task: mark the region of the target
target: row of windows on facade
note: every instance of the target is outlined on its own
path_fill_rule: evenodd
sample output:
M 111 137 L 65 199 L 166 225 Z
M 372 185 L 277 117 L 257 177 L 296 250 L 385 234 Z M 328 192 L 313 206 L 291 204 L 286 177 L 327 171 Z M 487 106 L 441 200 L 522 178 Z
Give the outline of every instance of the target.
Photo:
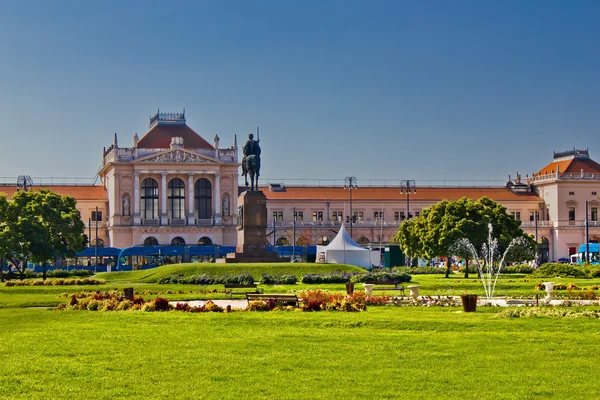
M 597 196 L 597 192 L 596 191 L 592 191 L 591 194 L 593 196 Z M 569 194 L 570 195 L 575 195 L 575 192 L 574 191 L 570 191 Z
M 377 237 L 372 241 L 368 238 L 364 236 L 359 237 L 356 242 L 359 244 L 368 244 L 372 242 L 376 242 L 385 241 L 383 236 L 377 235 Z M 304 237 L 296 238 L 296 246 L 307 246 L 312 245 L 309 239 Z M 276 241 L 276 246 L 286 246 L 291 245 L 290 240 L 285 237 L 279 237 Z M 317 238 L 314 244 L 319 245 L 326 245 L 330 243 L 330 239 L 325 236 Z
M 143 245 L 148 246 L 155 246 L 159 245 L 158 240 L 154 237 L 149 237 L 144 240 Z M 90 244 L 92 247 L 96 246 L 101 247 L 105 247 L 105 242 L 102 238 L 98 238 L 92 240 Z M 186 245 L 185 240 L 181 237 L 176 237 L 171 240 L 170 244 L 180 246 Z M 213 244 L 211 239 L 207 237 L 203 237 L 198 240 L 198 245 L 211 245 Z
M 312 211 L 312 222 L 324 221 L 324 211 Z M 342 211 L 332 211 L 331 221 L 344 221 L 344 216 Z M 272 211 L 272 219 L 276 221 L 284 221 L 284 215 L 283 211 Z M 354 215 L 353 222 L 364 222 L 364 211 L 357 211 L 352 214 Z M 373 221 L 384 221 L 384 211 L 375 211 L 373 215 Z M 394 214 L 394 221 L 399 221 L 405 219 L 406 215 L 404 211 L 396 211 Z M 298 211 L 294 214 L 296 221 L 304 221 L 304 211 Z M 419 217 L 420 212 L 416 210 L 415 215 Z M 414 215 L 410 213 L 408 215 L 410 219 Z
M 598 221 L 598 207 L 591 207 L 590 212 L 589 219 L 592 221 Z M 568 210 L 569 214 L 569 221 L 576 221 L 576 207 L 571 206 Z M 534 222 L 537 216 L 538 222 L 540 217 L 539 212 L 530 212 L 529 218 L 530 222 Z M 517 220 L 521 220 L 521 212 L 511 212 L 512 216 Z M 546 216 L 546 220 L 547 218 L 549 213 L 547 211 Z
M 186 196 L 185 183 L 180 178 L 173 178 L 168 182 L 167 189 L 167 213 L 170 219 L 184 219 L 186 216 Z M 159 193 L 158 182 L 152 178 L 147 178 L 142 181 L 140 197 L 140 214 L 142 219 L 157 219 L 159 214 Z M 213 199 L 212 198 L 212 184 L 207 178 L 201 178 L 196 181 L 194 185 L 194 211 L 197 218 L 202 219 L 210 219 L 212 216 Z M 129 196 L 123 196 L 123 202 L 122 213 L 125 217 L 131 215 L 130 203 Z M 225 195 L 222 200 L 222 216 L 230 216 L 229 208 L 230 202 L 229 196 Z

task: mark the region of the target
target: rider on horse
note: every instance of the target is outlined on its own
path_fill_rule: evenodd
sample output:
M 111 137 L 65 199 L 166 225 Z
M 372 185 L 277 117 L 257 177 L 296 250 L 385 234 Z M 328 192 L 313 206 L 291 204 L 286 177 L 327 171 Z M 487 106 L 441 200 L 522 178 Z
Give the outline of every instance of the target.
M 244 156 L 242 160 L 242 175 L 246 175 L 249 171 L 246 170 L 246 163 L 244 162 L 248 156 L 253 155 L 260 159 L 261 150 L 259 145 L 259 141 L 254 140 L 254 134 L 250 133 L 246 142 L 243 147 L 243 154 Z

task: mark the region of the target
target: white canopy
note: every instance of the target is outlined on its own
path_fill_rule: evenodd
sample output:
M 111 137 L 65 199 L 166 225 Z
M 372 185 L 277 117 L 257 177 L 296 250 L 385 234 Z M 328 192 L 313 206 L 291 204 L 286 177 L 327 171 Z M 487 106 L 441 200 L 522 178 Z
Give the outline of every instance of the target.
M 363 248 L 354 241 L 347 232 L 343 223 L 335 238 L 326 247 L 320 246 L 317 247 L 317 254 L 324 253 L 325 263 L 338 263 L 354 265 L 369 269 L 370 269 L 372 264 L 370 259 L 371 253 L 368 249 Z

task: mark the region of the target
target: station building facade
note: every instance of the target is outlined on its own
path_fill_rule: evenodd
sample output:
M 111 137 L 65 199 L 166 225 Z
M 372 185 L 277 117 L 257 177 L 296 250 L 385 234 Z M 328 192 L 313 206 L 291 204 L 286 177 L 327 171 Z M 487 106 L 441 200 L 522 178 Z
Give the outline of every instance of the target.
M 230 147 L 221 147 L 219 137 L 215 135 L 211 144 L 186 125 L 185 113 L 157 113 L 150 118 L 148 131 L 140 138 L 135 133 L 130 147 L 120 147 L 115 133 L 113 144 L 102 151 L 102 165 L 98 173 L 102 185 L 39 185 L 34 181 L 34 189 L 46 188 L 76 198 L 78 208 L 87 227 L 91 245 L 123 248 L 138 245 L 181 245 L 210 244 L 232 246 L 237 244 L 236 214 L 238 197 L 245 187 L 238 186 L 239 164 L 237 140 L 234 135 Z M 409 191 L 401 191 L 399 186 L 362 186 L 359 179 L 357 188 L 345 189 L 344 185 L 312 186 L 297 186 L 274 182 L 261 187 L 267 198 L 270 244 L 289 245 L 306 245 L 327 244 L 335 235 L 343 221 L 353 222 L 346 227 L 355 241 L 365 246 L 375 247 L 390 241 L 402 223 L 412 216 L 417 216 L 425 208 L 445 199 L 452 200 L 464 197 L 475 199 L 485 196 L 502 204 L 521 224 L 525 231 L 537 237 L 542 260 L 556 260 L 576 252 L 579 245 L 585 242 L 586 222 L 591 241 L 600 240 L 600 224 L 598 220 L 600 185 L 600 165 L 591 159 L 587 150 L 573 150 L 554 154 L 550 163 L 531 175 L 510 177 L 505 185 L 496 187 L 428 187 L 417 184 Z M 6 183 L 0 190 L 11 196 L 17 187 Z

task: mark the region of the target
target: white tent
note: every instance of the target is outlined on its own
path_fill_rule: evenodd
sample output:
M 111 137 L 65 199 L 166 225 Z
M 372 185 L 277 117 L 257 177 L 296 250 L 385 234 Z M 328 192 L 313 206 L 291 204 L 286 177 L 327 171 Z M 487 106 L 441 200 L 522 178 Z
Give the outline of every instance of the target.
M 324 262 L 329 263 L 338 263 L 355 265 L 365 268 L 370 269 L 372 265 L 371 258 L 371 251 L 360 246 L 350 237 L 345 228 L 343 223 L 335 238 L 326 246 L 317 246 L 317 260 L 324 258 Z M 379 252 L 376 256 L 379 257 Z M 324 255 L 324 257 L 319 256 Z

